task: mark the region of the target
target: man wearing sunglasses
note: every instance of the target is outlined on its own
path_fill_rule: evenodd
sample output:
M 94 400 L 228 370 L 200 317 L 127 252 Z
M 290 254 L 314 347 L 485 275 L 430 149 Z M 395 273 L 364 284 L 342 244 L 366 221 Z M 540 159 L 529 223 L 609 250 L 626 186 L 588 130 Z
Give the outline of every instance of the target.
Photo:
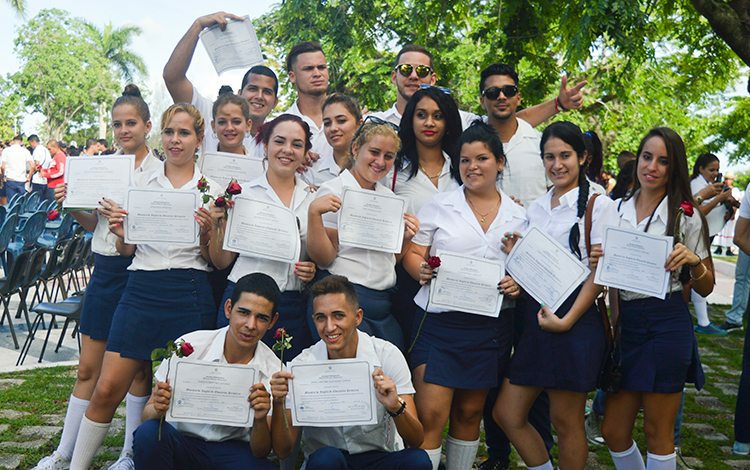
M 385 111 L 372 113 L 377 117 L 400 126 L 401 117 L 408 101 L 421 85 L 435 85 L 437 76 L 434 70 L 432 54 L 424 47 L 413 44 L 408 44 L 399 51 L 391 75 L 391 81 L 397 88 L 397 100 L 391 108 Z M 564 76 L 558 97 L 541 104 L 520 111 L 517 116 L 536 126 L 563 110 L 580 108 L 582 102 L 581 88 L 587 83 L 582 81 L 572 88 L 567 88 L 567 80 Z M 479 116 L 468 112 L 460 111 L 464 129 Z

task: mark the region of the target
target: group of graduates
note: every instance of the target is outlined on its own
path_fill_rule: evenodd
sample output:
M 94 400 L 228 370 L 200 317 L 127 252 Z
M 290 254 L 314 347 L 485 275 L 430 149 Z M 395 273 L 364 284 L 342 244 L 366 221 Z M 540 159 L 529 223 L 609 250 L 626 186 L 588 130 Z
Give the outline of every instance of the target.
M 35 468 L 89 469 L 123 398 L 126 404 L 124 448 L 113 468 L 271 468 L 267 457 L 272 450 L 284 468 L 295 468 L 301 447 L 307 469 L 439 468 L 444 445 L 447 469 L 471 469 L 477 454 L 482 419 L 490 455 L 483 468 L 505 468 L 512 443 L 529 469 L 553 469 L 551 424 L 556 429 L 559 468 L 584 468 L 588 452 L 583 420 L 587 394 L 595 389 L 608 349 L 605 323 L 594 304 L 604 289 L 588 277 L 555 312 L 533 300 L 509 274 L 495 281 L 504 299 L 497 318 L 430 306 L 429 287 L 440 268 L 428 261 L 441 250 L 502 262 L 529 226 L 539 227 L 593 270 L 602 254 L 603 227 L 613 225 L 676 238 L 665 268 L 673 273 L 667 299 L 609 290 L 613 321 L 619 328 L 616 359 L 623 374 L 619 392 L 606 394 L 603 433 L 616 468 L 676 468 L 672 433 L 685 382 L 704 385 L 691 319 L 681 291 L 686 284 L 705 297 L 714 286 L 704 218 L 680 209 L 693 204 L 683 140 L 668 127 L 654 128 L 643 138 L 637 152 L 632 192 L 622 200 L 595 196 L 604 190 L 586 177 L 590 138 L 569 121 L 554 122 L 540 133 L 533 128 L 556 113 L 581 107 L 583 82 L 569 88 L 564 78 L 557 98 L 521 111 L 521 81 L 511 65 L 491 63 L 476 80 L 484 118 L 460 111 L 448 90 L 437 86 L 433 58 L 426 48 L 409 44 L 398 52 L 391 76 L 398 98 L 392 109 L 363 116 L 355 98 L 328 91 L 328 65 L 322 48 L 315 42 L 300 43 L 289 51 L 285 67 L 298 96 L 291 108 L 266 122 L 278 99 L 278 78 L 268 66 L 254 66 L 247 72 L 237 93 L 223 93 L 214 101 L 200 95 L 186 76 L 201 30 L 240 18 L 222 11 L 195 19 L 164 67 L 164 79 L 175 103 L 163 112 L 160 131 L 165 160 L 156 159 L 145 140 L 151 129 L 151 113 L 136 87 L 130 84 L 112 107 L 111 120 L 119 153 L 135 155 L 136 187 L 188 191 L 219 197 L 224 190 L 200 172 L 200 162 L 210 152 L 264 157 L 263 173 L 237 176 L 242 196 L 286 207 L 296 215 L 302 250 L 294 265 L 223 250 L 230 205 L 200 204 L 194 209 L 201 241 L 188 247 L 160 243 L 126 244 L 127 211 L 113 200 L 103 198 L 97 211 L 73 213 L 80 224 L 93 233 L 94 268 L 81 318 L 82 347 L 76 385 L 71 393 L 60 445 Z M 151 351 L 179 338 L 194 347 L 193 359 L 253 366 L 260 379 L 247 393 L 254 420 L 251 428 L 164 421 L 172 395 L 165 362 L 158 369 L 152 386 Z M 293 427 L 288 393 L 294 377 L 270 349 L 278 326 L 293 337 L 287 367 L 317 361 L 356 358 L 370 362 L 377 399 L 377 424 L 365 426 Z M 402 251 L 394 254 L 339 244 L 338 217 L 346 187 L 401 197 L 407 202 Z M 647 465 L 631 436 L 638 410 L 644 409 Z M 65 184 L 54 190 L 57 202 L 65 200 Z

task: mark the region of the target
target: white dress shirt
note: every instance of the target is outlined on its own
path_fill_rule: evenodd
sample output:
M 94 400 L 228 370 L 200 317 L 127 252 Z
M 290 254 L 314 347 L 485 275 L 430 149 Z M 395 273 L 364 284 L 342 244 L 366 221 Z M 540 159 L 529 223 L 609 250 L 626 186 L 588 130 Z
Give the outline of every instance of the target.
M 236 282 L 244 275 L 255 272 L 261 272 L 270 276 L 275 280 L 281 291 L 301 290 L 302 282 L 294 273 L 295 265 L 282 262 L 247 256 L 240 254 L 228 278 L 232 282 Z M 314 198 L 313 194 L 305 183 L 298 178 L 296 182 L 290 209 L 294 212 L 297 218 L 299 231 L 301 239 L 300 262 L 309 260 L 306 248 L 308 209 L 310 203 Z M 279 205 L 284 205 L 269 183 L 266 174 L 252 181 L 241 185 L 243 189 L 242 195 L 256 200 L 269 202 Z
M 300 111 L 296 99 L 291 107 L 284 112 L 284 114 L 291 114 L 299 117 L 308 124 L 311 134 L 312 151 L 322 155 L 329 151 L 326 149 L 330 146 L 325 136 L 323 127 L 319 128 L 311 118 L 305 115 Z
M 578 245 L 581 255 L 581 262 L 588 267 L 588 255 L 585 243 L 585 214 L 577 218 L 579 189 L 577 186 L 560 197 L 558 207 L 551 208 L 551 201 L 555 188 L 551 189 L 544 195 L 536 200 L 528 207 L 527 214 L 530 225 L 535 225 L 548 234 L 563 246 L 566 250 L 570 250 L 568 241 L 571 228 L 574 224 L 578 224 L 580 237 Z M 605 226 L 618 226 L 619 217 L 616 204 L 610 198 L 600 195 L 595 201 L 592 214 L 591 245 L 602 244 Z M 596 193 L 595 189 L 590 187 L 587 200 Z
M 374 116 L 400 127 L 402 116 L 398 111 L 396 107 L 396 103 L 394 103 L 392 107 L 387 110 L 383 111 L 370 113 L 370 115 Z M 475 114 L 459 110 L 459 114 L 462 122 L 462 129 L 465 129 L 476 119 L 480 117 Z
M 2 152 L 1 160 L 5 165 L 5 176 L 8 181 L 17 182 L 26 182 L 28 172 L 27 165 L 34 161 L 30 152 L 19 144 L 14 144 L 5 148 Z
M 374 290 L 384 290 L 392 287 L 396 284 L 395 261 L 395 254 L 345 246 L 339 246 L 337 255 L 331 266 L 320 266 L 333 274 L 345 276 L 352 282 Z M 362 190 L 358 182 L 349 171 L 345 170 L 338 177 L 323 184 L 316 193 L 316 199 L 331 193 L 341 198 L 344 187 L 349 187 Z M 322 215 L 323 224 L 325 228 L 338 229 L 338 213 L 329 212 Z M 378 193 L 393 195 L 391 190 L 379 183 L 374 190 Z
M 97 216 L 97 223 L 93 235 L 91 248 L 94 253 L 106 256 L 120 256 L 116 249 L 116 244 L 117 236 L 110 231 L 108 225 L 108 219 L 97 211 L 93 211 Z M 134 184 L 145 176 L 161 169 L 163 163 L 151 153 L 151 149 L 148 149 L 148 153 L 142 161 L 139 167 L 135 168 L 134 173 Z M 122 150 L 117 150 L 116 155 L 122 154 Z
M 312 185 L 318 187 L 324 183 L 340 176 L 341 170 L 336 161 L 333 152 L 333 148 L 329 146 L 322 150 L 320 157 L 316 162 L 301 175 L 303 180 L 309 185 Z
M 316 428 L 302 427 L 302 447 L 306 458 L 319 448 L 329 446 L 346 451 L 352 455 L 370 451 L 394 452 L 398 450 L 395 437 L 398 431 L 393 421 L 382 404 L 377 400 L 377 424 L 371 425 Z M 380 367 L 386 376 L 393 378 L 398 395 L 411 395 L 415 393 L 408 365 L 403 355 L 396 346 L 389 342 L 357 330 L 358 338 L 357 352 L 355 358 L 368 361 L 373 368 Z M 295 359 L 290 362 L 288 366 L 328 360 L 326 344 L 322 340 L 302 351 Z M 291 408 L 291 397 L 287 395 L 287 408 Z
M 416 214 L 420 211 L 422 207 L 430 201 L 436 194 L 457 189 L 461 185 L 451 175 L 450 168 L 451 164 L 450 157 L 447 153 L 443 152 L 444 164 L 438 176 L 438 186 L 436 187 L 428 177 L 420 170 L 412 177 L 409 176 L 411 167 L 409 163 L 405 162 L 404 166 L 397 171 L 396 176 L 395 186 L 393 180 L 393 175 L 395 166 L 381 182 L 385 186 L 392 189 L 396 195 L 400 196 L 407 200 L 407 213 Z
M 33 160 L 37 163 L 38 169 L 46 168 L 51 164 L 52 158 L 48 150 L 45 145 L 38 144 L 32 153 Z M 36 171 L 32 177 L 32 184 L 47 184 L 47 178 L 42 177 L 39 171 Z
M 189 356 L 189 360 L 196 360 L 224 364 L 228 364 L 224 354 L 225 339 L 228 332 L 229 326 L 216 330 L 200 330 L 185 334 L 179 339 L 184 340 L 193 346 L 194 352 Z M 169 423 L 181 433 L 210 442 L 219 442 L 229 440 L 240 440 L 249 442 L 251 428 L 206 424 L 175 422 Z M 257 383 L 263 383 L 267 390 L 270 390 L 270 376 L 280 369 L 280 361 L 271 349 L 261 341 L 258 341 L 254 356 L 247 364 L 256 370 Z M 164 382 L 167 372 L 167 360 L 160 364 L 155 374 L 156 379 Z
M 743 196 L 740 207 L 738 211 L 738 217 L 744 218 L 746 219 L 750 218 L 750 188 L 745 190 L 744 198 Z
M 708 248 L 702 235 L 703 222 L 696 210 L 691 217 L 683 217 L 680 225 L 683 244 L 703 260 L 709 256 Z M 639 192 L 636 192 L 630 199 L 614 201 L 619 208 L 619 226 L 626 228 L 644 231 L 651 214 L 638 222 L 635 205 Z M 647 233 L 657 235 L 665 235 L 667 231 L 668 209 L 668 199 L 666 196 L 656 209 Z M 624 301 L 647 298 L 648 296 L 642 294 L 621 290 L 620 295 Z M 682 283 L 673 275 L 669 292 L 682 291 Z
M 209 272 L 210 267 L 201 255 L 199 242 L 192 246 L 174 246 L 168 243 L 139 244 L 136 249 L 134 259 L 128 269 L 148 271 L 175 269 L 195 269 Z M 171 190 L 182 190 L 195 192 L 198 196 L 196 200 L 196 210 L 202 207 L 202 195 L 197 188 L 197 183 L 202 177 L 199 168 L 195 165 L 192 179 L 179 188 L 175 188 L 165 174 L 165 165 L 163 164 L 151 174 L 136 178 L 136 185 L 140 187 Z M 218 184 L 208 179 L 210 188 L 208 193 L 216 197 L 221 193 Z
M 503 142 L 507 162 L 499 182 L 500 187 L 507 193 L 521 200 L 525 207 L 547 192 L 547 181 L 540 150 L 541 134 L 533 128 L 524 120 L 516 118 L 519 126 L 509 142 Z
M 467 202 L 464 191 L 465 187 L 461 186 L 453 191 L 437 194 L 418 214 L 420 229 L 412 240 L 414 244 L 430 248 L 429 256 L 436 256 L 439 249 L 487 259 L 504 261 L 507 255 L 502 251 L 502 238 L 506 232 L 524 232 L 528 223 L 525 209 L 517 204 L 506 194 L 501 191 L 501 205 L 486 234 Z M 415 303 L 424 310 L 427 306 L 429 295 L 429 284 L 421 287 L 414 299 Z M 448 311 L 430 305 L 427 311 L 433 313 Z M 512 301 L 504 296 L 503 309 L 512 306 Z

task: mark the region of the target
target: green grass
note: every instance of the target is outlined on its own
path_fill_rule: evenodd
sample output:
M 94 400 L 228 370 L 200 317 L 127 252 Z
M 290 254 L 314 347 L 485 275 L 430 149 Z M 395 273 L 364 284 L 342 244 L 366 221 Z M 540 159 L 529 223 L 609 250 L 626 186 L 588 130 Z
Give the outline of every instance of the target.
M 688 428 L 682 428 L 682 452 L 685 457 L 700 459 L 704 469 L 726 469 L 731 467 L 723 462 L 742 459 L 722 452 L 721 447 L 731 446 L 733 439 L 733 413 L 736 396 L 726 394 L 717 384 L 727 383 L 737 385 L 740 377 L 730 372 L 741 370 L 741 357 L 743 332 L 734 331 L 728 337 L 698 336 L 700 349 L 707 351 L 701 361 L 712 370 L 706 373 L 707 385 L 701 393 L 686 393 L 684 423 L 707 423 L 728 438 L 724 441 L 707 440 L 704 434 Z M 53 367 L 4 374 L 0 374 L 0 410 L 12 410 L 28 413 L 18 418 L 0 417 L 0 429 L 7 424 L 8 428 L 0 433 L 0 442 L 7 442 L 37 439 L 18 435 L 19 430 L 25 426 L 48 425 L 61 425 L 66 409 L 68 399 L 75 381 L 75 367 Z M 43 446 L 34 450 L 19 448 L 0 448 L 0 457 L 12 454 L 24 455 L 20 468 L 30 468 L 42 457 L 51 453 L 59 442 L 59 433 Z M 591 448 L 601 468 L 611 468 L 611 460 L 605 447 Z M 713 305 L 709 309 L 713 321 L 720 324 L 727 306 Z M 641 450 L 645 453 L 645 441 L 642 429 L 642 422 L 639 417 L 634 437 Z M 114 452 L 105 452 L 97 457 L 94 466 L 98 468 L 118 457 Z M 105 446 L 120 449 L 123 437 L 121 431 L 118 435 L 106 437 Z M 696 397 L 716 397 L 719 409 L 704 406 L 696 401 Z M 525 468 L 514 451 L 512 468 Z M 21 379 L 24 383 L 16 385 L 3 384 L 2 379 Z M 483 442 L 478 456 L 480 461 L 486 457 L 486 449 Z M 721 366 L 727 367 L 729 371 L 723 370 Z M 557 448 L 552 453 L 557 455 Z

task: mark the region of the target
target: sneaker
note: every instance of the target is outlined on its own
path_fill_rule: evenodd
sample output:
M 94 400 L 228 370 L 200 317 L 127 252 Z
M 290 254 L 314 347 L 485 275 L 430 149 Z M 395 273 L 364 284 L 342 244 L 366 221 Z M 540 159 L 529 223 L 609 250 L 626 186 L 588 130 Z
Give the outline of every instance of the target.
M 700 334 L 721 336 L 725 336 L 729 335 L 727 331 L 718 327 L 712 323 L 709 323 L 709 325 L 705 326 L 696 325 L 694 328 L 695 333 Z
M 750 443 L 744 443 L 736 441 L 735 441 L 732 448 L 732 453 L 736 455 L 743 455 L 745 456 L 750 455 Z
M 600 446 L 606 444 L 601 434 L 601 430 L 600 429 L 601 425 L 602 417 L 593 412 L 589 412 L 585 417 L 585 431 L 588 442 L 594 445 Z
M 509 470 L 509 463 L 507 460 L 499 458 L 493 458 L 491 457 L 479 464 L 477 468 L 479 470 Z
M 132 458 L 132 454 L 128 453 L 125 453 L 120 456 L 120 458 L 107 469 L 109 470 L 135 470 L 134 462 Z
M 685 460 L 681 453 L 681 448 L 677 446 L 676 448 L 675 446 L 676 464 L 676 468 L 682 470 L 692 470 L 692 467 L 689 466 Z
M 34 468 L 34 470 L 68 470 L 70 466 L 70 459 L 66 458 L 56 450 L 52 454 L 41 459 Z
M 727 321 L 725 321 L 718 327 L 728 332 L 735 330 L 740 330 L 740 332 L 743 328 L 743 325 L 741 324 L 732 323 Z

